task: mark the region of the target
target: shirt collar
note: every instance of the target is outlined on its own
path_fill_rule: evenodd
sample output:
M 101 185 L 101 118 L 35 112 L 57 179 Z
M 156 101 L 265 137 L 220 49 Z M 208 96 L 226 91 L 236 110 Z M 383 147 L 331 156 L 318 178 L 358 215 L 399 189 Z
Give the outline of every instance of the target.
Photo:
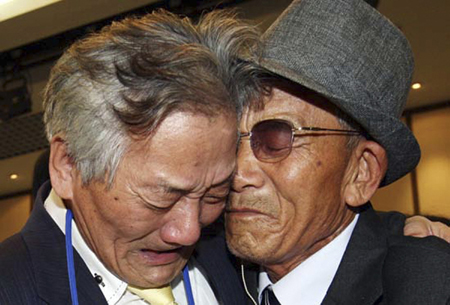
M 352 222 L 335 238 L 329 243 L 321 249 L 309 257 L 275 284 L 271 282 L 266 272 L 261 271 L 259 275 L 259 300 L 261 301 L 263 291 L 267 286 L 272 285 L 274 293 L 280 303 L 285 305 L 296 304 L 301 300 L 301 304 L 320 304 L 324 298 L 328 289 L 331 284 L 336 273 L 357 222 L 359 215 L 356 215 Z
M 107 269 L 85 242 L 80 233 L 75 222 L 72 219 L 72 239 L 73 245 L 87 266 L 93 277 L 100 276 L 102 280 L 99 284 L 99 286 L 109 305 L 110 304 L 116 304 L 125 292 L 128 285 L 117 277 Z M 44 204 L 44 207 L 61 230 L 65 235 L 65 216 L 67 210 L 61 198 L 52 189 Z

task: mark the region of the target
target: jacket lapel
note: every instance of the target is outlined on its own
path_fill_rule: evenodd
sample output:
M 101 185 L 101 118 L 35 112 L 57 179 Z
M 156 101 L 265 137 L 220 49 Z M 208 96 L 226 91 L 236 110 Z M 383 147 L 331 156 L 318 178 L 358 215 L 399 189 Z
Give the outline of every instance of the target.
M 22 235 L 30 253 L 33 269 L 36 278 L 38 295 L 49 304 L 71 304 L 70 295 L 65 247 L 65 239 L 64 235 L 48 214 L 43 205 L 44 200 L 48 197 L 51 187 L 48 181 L 40 190 L 29 219 L 22 231 Z M 75 269 L 77 281 L 78 297 L 81 304 L 107 304 L 100 289 L 91 275 L 88 269 L 76 251 L 74 251 L 75 265 Z
M 382 283 L 382 271 L 383 263 L 387 253 L 387 238 L 388 234 L 380 220 L 369 203 L 361 213 L 339 268 L 322 304 L 326 305 L 337 304 L 356 304 L 360 305 L 369 304 L 380 304 L 383 292 Z
M 243 276 L 245 278 L 245 282 L 247 286 L 249 293 L 253 299 L 257 302 L 258 302 L 258 288 L 259 274 L 260 268 L 258 265 L 247 262 L 241 262 L 244 264 L 245 268 L 245 272 Z M 252 305 L 254 304 L 250 298 L 248 296 L 247 303 L 248 305 Z

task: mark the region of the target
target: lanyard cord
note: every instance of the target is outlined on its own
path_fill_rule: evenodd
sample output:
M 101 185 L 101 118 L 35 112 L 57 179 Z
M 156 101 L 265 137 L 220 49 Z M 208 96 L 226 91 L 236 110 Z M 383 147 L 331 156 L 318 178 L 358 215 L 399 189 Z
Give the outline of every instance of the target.
M 186 294 L 188 301 L 188 305 L 195 305 L 193 295 L 192 288 L 189 276 L 188 265 L 187 263 L 183 270 L 183 277 L 186 293 Z
M 65 236 L 66 248 L 67 264 L 69 279 L 69 283 L 71 295 L 72 305 L 78 305 L 78 300 L 76 282 L 74 263 L 73 255 L 72 238 L 72 223 L 73 215 L 71 210 L 67 208 L 66 219 Z M 188 303 L 190 305 L 195 305 L 192 290 L 188 269 L 187 263 L 183 270 L 183 276 Z
M 69 279 L 69 283 L 71 295 L 72 305 L 78 305 L 78 300 L 76 282 L 74 263 L 73 253 L 72 240 L 72 219 L 73 217 L 71 209 L 67 209 L 66 218 L 65 238 L 66 244 L 66 248 L 67 264 Z

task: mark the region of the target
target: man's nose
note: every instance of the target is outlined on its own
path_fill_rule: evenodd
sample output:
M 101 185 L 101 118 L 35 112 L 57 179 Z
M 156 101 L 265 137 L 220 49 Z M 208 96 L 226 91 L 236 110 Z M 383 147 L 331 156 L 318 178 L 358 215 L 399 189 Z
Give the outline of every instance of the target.
M 166 222 L 161 229 L 161 237 L 163 241 L 169 244 L 173 244 L 183 246 L 190 246 L 196 243 L 200 237 L 201 227 L 199 219 L 200 216 L 199 211 L 199 200 L 187 200 L 181 204 L 184 206 L 171 211 Z
M 259 166 L 259 162 L 254 155 L 248 140 L 243 140 L 240 144 L 238 151 L 237 161 L 237 165 L 235 174 L 232 185 L 232 190 L 236 192 L 242 192 L 248 189 L 257 188 L 261 187 L 264 183 L 264 179 L 263 177 L 261 168 Z

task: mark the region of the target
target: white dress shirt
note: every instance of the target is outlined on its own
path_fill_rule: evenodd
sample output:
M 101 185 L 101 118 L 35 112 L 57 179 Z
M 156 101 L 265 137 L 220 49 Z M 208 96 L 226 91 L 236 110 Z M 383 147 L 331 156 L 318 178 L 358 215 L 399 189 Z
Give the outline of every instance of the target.
M 324 247 L 309 257 L 298 266 L 274 284 L 270 280 L 266 272 L 260 272 L 259 277 L 259 301 L 261 304 L 262 292 L 267 286 L 272 285 L 273 291 L 276 297 L 282 305 L 320 305 L 323 300 L 330 285 L 336 273 L 357 222 L 359 215 L 356 215 L 353 221 L 340 234 Z
M 123 305 L 127 304 L 138 305 L 143 305 L 148 303 L 127 290 L 127 283 L 124 282 L 108 270 L 87 245 L 81 235 L 74 221 L 72 221 L 72 238 L 73 246 L 77 251 L 87 266 L 93 277 L 100 276 L 102 280 L 99 286 L 106 300 L 109 305 Z M 192 258 L 188 262 L 190 280 L 191 280 L 193 294 L 196 305 L 218 305 L 218 302 L 208 282 L 204 271 L 202 271 L 197 262 Z M 67 210 L 60 197 L 52 190 L 49 195 L 44 204 L 47 211 L 65 235 L 65 216 Z M 171 282 L 171 284 L 176 302 L 180 305 L 188 305 L 184 284 L 182 278 L 182 273 Z

